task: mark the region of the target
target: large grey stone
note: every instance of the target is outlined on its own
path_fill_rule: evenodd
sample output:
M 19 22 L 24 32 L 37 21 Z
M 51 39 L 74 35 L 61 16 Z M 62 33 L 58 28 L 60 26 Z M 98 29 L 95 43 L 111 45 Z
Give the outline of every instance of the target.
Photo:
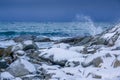
M 23 35 L 19 36 L 12 39 L 16 42 L 21 42 L 27 40 L 33 40 L 37 37 L 36 36 L 30 35 Z
M 35 44 L 36 43 L 30 40 L 27 40 L 22 42 L 23 46 L 23 50 L 25 51 L 31 49 L 36 49 L 34 50 L 38 49 L 38 46 Z
M 17 77 L 27 75 L 31 73 L 37 72 L 36 71 L 36 70 L 33 64 L 32 64 L 26 60 L 22 59 L 19 59 L 17 60 L 11 64 L 7 70 L 7 71 L 13 75 L 13 76 Z

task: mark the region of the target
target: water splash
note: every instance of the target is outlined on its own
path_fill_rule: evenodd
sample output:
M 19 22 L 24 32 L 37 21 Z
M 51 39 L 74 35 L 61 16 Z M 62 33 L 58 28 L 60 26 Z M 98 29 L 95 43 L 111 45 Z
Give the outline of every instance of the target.
M 84 27 L 82 28 L 87 31 L 90 35 L 94 36 L 94 35 L 102 33 L 103 31 L 102 27 L 96 26 L 95 25 L 91 18 L 89 16 L 77 15 L 76 14 L 76 18 L 77 22 L 82 22 L 83 24 L 84 25 L 80 27 Z M 81 23 L 79 23 L 75 25 L 80 26 L 79 24 Z

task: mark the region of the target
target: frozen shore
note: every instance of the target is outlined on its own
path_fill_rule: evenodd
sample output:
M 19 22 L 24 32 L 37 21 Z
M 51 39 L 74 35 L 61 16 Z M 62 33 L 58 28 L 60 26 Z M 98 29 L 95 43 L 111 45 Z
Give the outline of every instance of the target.
M 53 40 L 46 38 L 38 39 L 33 36 L 22 37 L 18 37 L 11 40 L 7 40 L 3 41 L 0 42 L 0 80 L 120 80 L 120 24 L 117 24 L 116 26 L 100 34 L 95 36 L 81 37 L 70 38 L 66 39 L 58 40 Z

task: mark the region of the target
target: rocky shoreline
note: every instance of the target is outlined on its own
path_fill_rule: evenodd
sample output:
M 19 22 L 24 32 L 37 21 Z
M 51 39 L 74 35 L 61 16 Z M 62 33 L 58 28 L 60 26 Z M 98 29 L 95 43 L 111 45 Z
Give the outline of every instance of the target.
M 22 36 L 9 40 L 5 40 L 0 42 L 0 80 L 120 80 L 120 24 L 117 24 L 116 26 L 98 35 L 94 36 L 79 37 L 63 39 L 61 40 L 52 40 L 48 38 L 44 37 L 45 38 L 38 38 L 35 36 L 30 36 L 32 35 L 26 36 Z M 50 45 L 46 47 L 41 48 L 41 47 L 42 46 L 37 43 L 44 45 L 43 43 L 50 43 Z

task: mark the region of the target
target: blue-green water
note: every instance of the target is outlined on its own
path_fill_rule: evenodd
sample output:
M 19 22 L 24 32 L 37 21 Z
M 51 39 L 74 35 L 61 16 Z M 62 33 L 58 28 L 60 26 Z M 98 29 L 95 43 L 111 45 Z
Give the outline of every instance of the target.
M 93 35 L 98 34 L 107 29 L 111 27 L 113 27 L 113 25 L 111 23 L 97 22 L 96 23 L 90 22 L 85 23 L 87 22 L 59 22 L 49 23 L 33 22 L 11 22 L 13 23 L 9 22 L 0 22 L 0 39 L 9 38 L 21 35 L 32 35 L 39 36 L 54 37 L 54 38 L 61 37 L 61 38 L 64 37 L 73 37 L 78 36 Z

